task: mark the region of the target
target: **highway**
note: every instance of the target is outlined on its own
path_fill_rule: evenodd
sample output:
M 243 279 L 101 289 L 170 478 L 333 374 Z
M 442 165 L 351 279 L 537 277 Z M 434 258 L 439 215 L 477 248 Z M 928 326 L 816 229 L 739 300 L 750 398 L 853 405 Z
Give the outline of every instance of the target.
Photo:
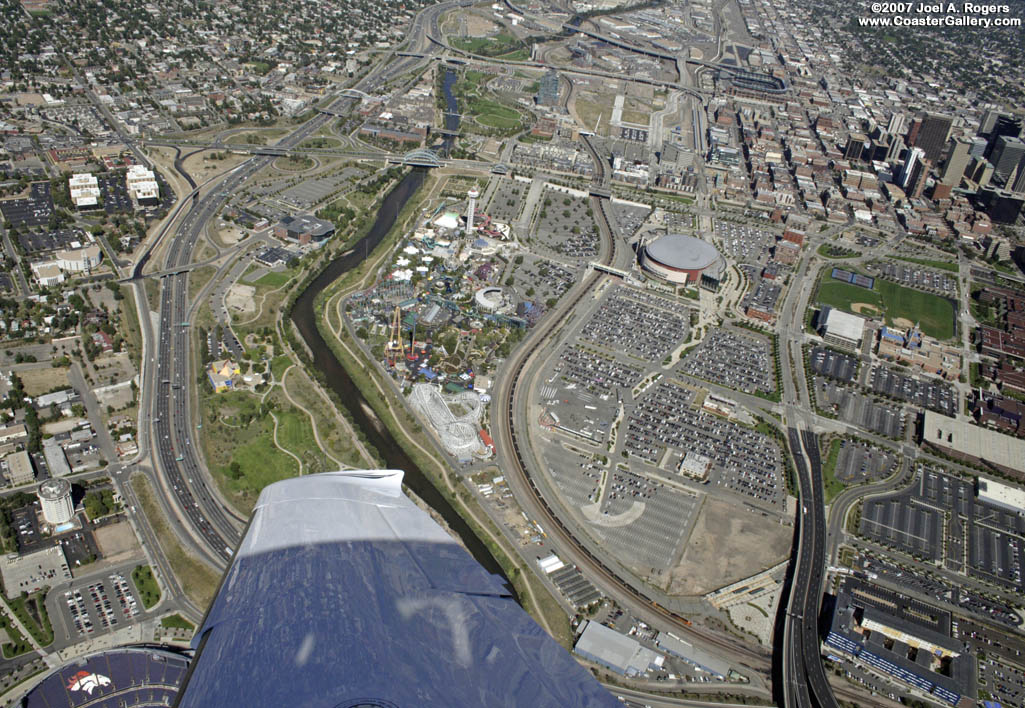
M 174 273 L 162 278 L 158 329 L 150 351 L 144 351 L 144 358 L 155 359 L 155 367 L 147 366 L 143 385 L 156 392 L 151 397 L 150 415 L 152 448 L 161 491 L 176 502 L 176 507 L 202 551 L 216 567 L 226 567 L 240 538 L 244 520 L 225 506 L 210 490 L 211 481 L 193 442 L 196 428 L 190 412 L 189 393 L 194 381 L 189 372 L 191 356 L 187 269 L 191 266 L 193 251 L 203 229 L 233 193 L 274 158 L 270 156 L 255 156 L 230 171 L 218 185 L 204 191 L 205 186 L 197 187 L 180 202 L 178 212 L 189 209 L 169 244 L 161 271 Z M 372 91 L 385 82 L 411 69 L 424 60 L 416 57 L 403 57 L 371 72 L 356 85 L 362 91 Z M 320 112 L 275 145 L 285 151 L 293 148 L 336 117 Z M 424 9 L 413 22 L 409 41 L 415 45 L 425 42 L 422 37 L 425 26 L 432 22 L 436 25 L 438 15 L 460 3 L 447 3 Z M 154 247 L 177 217 L 176 213 L 133 268 L 133 276 L 138 279 Z M 327 106 L 334 111 L 350 110 L 357 99 L 336 96 Z M 139 304 L 146 302 L 144 291 Z

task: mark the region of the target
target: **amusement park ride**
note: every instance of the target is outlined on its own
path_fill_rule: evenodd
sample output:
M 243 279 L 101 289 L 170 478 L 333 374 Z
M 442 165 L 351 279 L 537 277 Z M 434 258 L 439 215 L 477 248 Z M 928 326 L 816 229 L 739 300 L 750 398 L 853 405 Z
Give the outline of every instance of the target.
M 397 305 L 394 310 L 392 318 L 390 338 L 385 348 L 388 365 L 394 367 L 403 360 L 410 361 L 416 361 L 425 348 L 425 343 L 415 341 L 415 322 L 410 334 L 410 345 L 407 349 L 401 330 L 401 308 Z

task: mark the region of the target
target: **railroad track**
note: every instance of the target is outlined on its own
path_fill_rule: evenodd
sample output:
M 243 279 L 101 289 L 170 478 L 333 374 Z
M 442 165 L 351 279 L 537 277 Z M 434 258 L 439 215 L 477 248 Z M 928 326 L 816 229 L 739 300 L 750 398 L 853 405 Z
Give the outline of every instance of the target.
M 711 632 L 695 628 L 687 618 L 668 609 L 627 581 L 587 548 L 564 523 L 545 498 L 527 468 L 514 421 L 514 403 L 522 374 L 535 347 L 525 347 L 512 372 L 506 405 L 507 428 L 513 465 L 512 473 L 524 484 L 542 511 L 547 528 L 557 529 L 561 543 L 571 547 L 586 560 L 587 571 L 593 576 L 599 576 L 609 585 L 645 604 L 650 611 L 678 631 L 704 643 L 744 657 L 750 662 L 748 668 L 768 674 L 770 657 L 767 653 L 736 645 Z M 534 333 L 533 339 L 538 342 L 549 336 L 566 318 L 585 297 L 591 294 L 600 276 L 593 272 L 584 282 L 584 286 L 568 305 L 564 305 L 562 314 Z M 599 231 L 609 244 L 608 252 L 602 262 L 605 266 L 614 264 L 618 253 L 618 241 L 612 234 L 606 210 L 606 200 L 592 195 L 591 200 L 600 216 L 598 221 Z

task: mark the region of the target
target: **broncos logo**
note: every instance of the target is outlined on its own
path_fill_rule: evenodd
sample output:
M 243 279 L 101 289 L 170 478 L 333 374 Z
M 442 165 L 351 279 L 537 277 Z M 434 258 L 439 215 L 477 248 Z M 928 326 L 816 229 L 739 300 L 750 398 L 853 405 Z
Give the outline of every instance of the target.
M 68 679 L 67 687 L 69 691 L 75 691 L 84 690 L 87 694 L 91 695 L 95 689 L 107 686 L 111 684 L 111 679 L 105 676 L 95 673 L 88 672 L 83 670 L 76 673 Z

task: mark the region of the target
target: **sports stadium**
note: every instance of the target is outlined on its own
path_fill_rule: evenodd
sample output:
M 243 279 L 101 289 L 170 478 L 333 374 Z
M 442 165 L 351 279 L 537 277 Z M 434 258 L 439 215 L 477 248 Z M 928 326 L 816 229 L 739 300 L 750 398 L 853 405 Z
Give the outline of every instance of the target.
M 657 278 L 667 282 L 681 285 L 699 283 L 704 287 L 716 290 L 725 268 L 725 261 L 716 248 L 710 243 L 701 239 L 678 233 L 671 233 L 654 240 L 643 247 L 640 254 L 640 264 L 645 271 Z

